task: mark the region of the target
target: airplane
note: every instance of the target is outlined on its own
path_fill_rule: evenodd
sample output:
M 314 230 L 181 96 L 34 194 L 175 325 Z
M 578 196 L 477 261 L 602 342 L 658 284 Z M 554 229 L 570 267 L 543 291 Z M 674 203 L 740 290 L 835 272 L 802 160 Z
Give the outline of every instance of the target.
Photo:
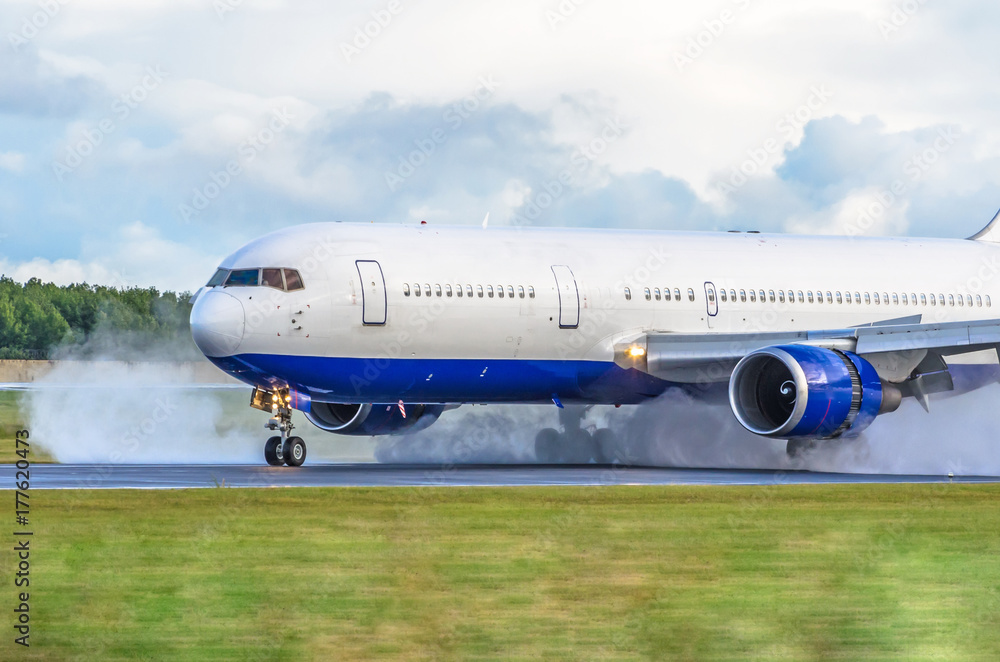
M 248 243 L 228 257 L 193 298 L 190 323 L 193 340 L 210 362 L 253 388 L 250 406 L 271 414 L 263 456 L 269 465 L 301 466 L 306 456 L 306 443 L 293 433 L 292 412 L 298 410 L 320 430 L 341 435 L 399 435 L 428 427 L 446 411 L 465 404 L 550 403 L 558 407 L 560 427 L 539 430 L 534 444 L 538 462 L 614 462 L 614 433 L 604 428 L 589 433 L 581 421 L 593 405 L 639 405 L 674 387 L 729 407 L 741 426 L 763 438 L 783 439 L 790 456 L 856 436 L 911 397 L 929 410 L 931 395 L 972 391 L 1000 379 L 1000 211 L 984 229 L 969 239 L 799 236 L 753 232 L 659 232 L 560 228 L 317 223 L 280 229 Z

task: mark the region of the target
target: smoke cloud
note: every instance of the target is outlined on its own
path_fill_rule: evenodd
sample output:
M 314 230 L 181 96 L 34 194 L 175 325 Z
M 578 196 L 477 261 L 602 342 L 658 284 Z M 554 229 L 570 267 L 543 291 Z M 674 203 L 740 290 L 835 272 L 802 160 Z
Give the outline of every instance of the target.
M 787 458 L 784 441 L 759 437 L 743 429 L 724 403 L 698 400 L 677 388 L 644 405 L 619 408 L 600 406 L 590 409 L 584 421 L 584 428 L 608 427 L 616 434 L 615 463 L 624 465 L 703 468 L 831 471 L 849 473 L 1000 475 L 1000 419 L 990 415 L 995 402 L 1000 401 L 1000 385 L 992 384 L 982 389 L 958 396 L 931 398 L 931 413 L 925 412 L 916 401 L 906 400 L 898 411 L 881 417 L 859 438 L 824 442 L 797 458 Z M 412 435 L 380 438 L 375 455 L 382 462 L 463 464 L 535 461 L 533 443 L 536 432 L 545 427 L 559 427 L 555 406 L 511 406 L 467 407 L 445 413 L 432 427 Z

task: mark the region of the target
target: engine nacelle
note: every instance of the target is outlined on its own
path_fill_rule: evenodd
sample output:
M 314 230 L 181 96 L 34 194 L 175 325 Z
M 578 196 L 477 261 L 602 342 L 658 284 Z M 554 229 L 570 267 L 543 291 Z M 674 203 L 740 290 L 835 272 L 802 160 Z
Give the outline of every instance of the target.
M 868 427 L 878 414 L 893 410 L 899 405 L 899 391 L 890 385 L 883 385 L 874 367 L 856 354 L 806 345 L 786 345 L 760 349 L 750 353 L 737 364 L 730 379 L 729 394 L 731 407 L 737 419 L 747 430 L 760 435 L 785 439 L 794 438 L 826 439 L 856 435 Z
M 368 436 L 398 434 L 405 432 L 414 432 L 427 427 L 435 421 L 446 408 L 441 405 L 405 405 L 406 416 L 404 417 L 397 404 L 340 404 L 312 401 L 308 412 L 304 412 L 307 419 L 322 430 L 336 434 L 358 436 Z

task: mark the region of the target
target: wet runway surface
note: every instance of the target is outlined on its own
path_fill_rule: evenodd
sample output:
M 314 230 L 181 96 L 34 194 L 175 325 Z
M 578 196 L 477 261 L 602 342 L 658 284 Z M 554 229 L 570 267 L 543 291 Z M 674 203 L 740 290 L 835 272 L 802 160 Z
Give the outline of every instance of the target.
M 878 483 L 999 483 L 1000 476 L 985 476 L 897 475 L 855 474 L 783 471 L 630 467 L 602 465 L 557 466 L 547 465 L 457 465 L 315 464 L 296 468 L 249 465 L 137 465 L 35 464 L 30 467 L 30 488 L 35 489 L 150 489 L 236 487 L 412 486 L 523 486 L 680 485 L 758 485 Z M 0 489 L 15 489 L 15 466 L 0 465 Z

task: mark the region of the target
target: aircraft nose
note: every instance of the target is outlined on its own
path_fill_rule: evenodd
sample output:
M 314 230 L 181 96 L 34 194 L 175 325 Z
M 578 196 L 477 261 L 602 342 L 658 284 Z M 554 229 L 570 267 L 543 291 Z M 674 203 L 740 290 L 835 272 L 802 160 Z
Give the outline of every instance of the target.
M 211 357 L 222 357 L 234 354 L 241 343 L 245 332 L 245 314 L 241 302 L 227 293 L 216 290 L 211 290 L 204 293 L 195 300 L 190 317 L 190 326 L 194 342 L 205 355 Z

